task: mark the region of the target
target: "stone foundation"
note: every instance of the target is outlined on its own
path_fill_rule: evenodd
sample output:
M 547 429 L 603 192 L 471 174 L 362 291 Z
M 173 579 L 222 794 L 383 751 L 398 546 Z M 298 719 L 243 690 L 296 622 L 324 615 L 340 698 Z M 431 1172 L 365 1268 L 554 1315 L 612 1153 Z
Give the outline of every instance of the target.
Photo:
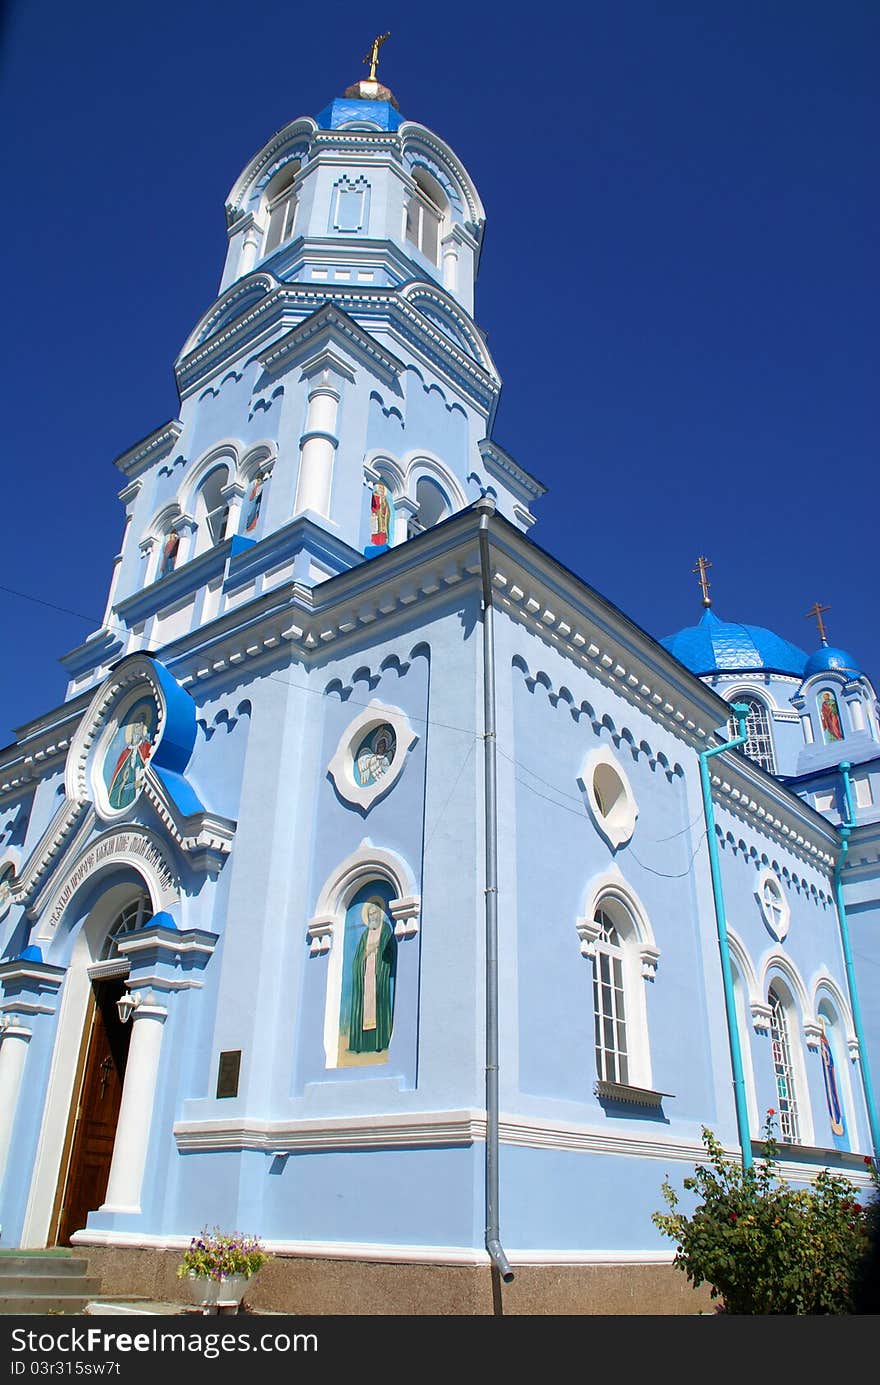
M 515 1281 L 508 1285 L 501 1285 L 488 1267 L 375 1262 L 294 1256 L 274 1256 L 245 1295 L 245 1304 L 254 1310 L 299 1315 L 685 1315 L 715 1312 L 708 1288 L 692 1289 L 682 1272 L 669 1265 L 515 1266 Z M 146 1248 L 78 1246 L 77 1254 L 88 1258 L 88 1275 L 101 1279 L 103 1298 L 137 1295 L 146 1299 L 185 1304 L 189 1301 L 176 1272 L 181 1252 Z

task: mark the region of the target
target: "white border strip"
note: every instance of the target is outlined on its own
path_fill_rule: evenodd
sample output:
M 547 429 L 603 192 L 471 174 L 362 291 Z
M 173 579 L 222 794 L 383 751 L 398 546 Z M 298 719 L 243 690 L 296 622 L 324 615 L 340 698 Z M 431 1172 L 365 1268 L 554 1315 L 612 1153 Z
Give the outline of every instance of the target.
M 265 1239 L 261 1242 L 269 1253 L 280 1257 L 349 1260 L 391 1263 L 418 1263 L 484 1267 L 491 1262 L 485 1250 L 463 1247 L 320 1241 L 294 1241 Z M 506 1252 L 512 1263 L 537 1266 L 592 1265 L 667 1265 L 672 1263 L 673 1251 L 628 1250 L 510 1249 Z M 191 1244 L 188 1236 L 155 1236 L 130 1232 L 83 1230 L 72 1236 L 72 1244 L 114 1248 L 184 1250 Z

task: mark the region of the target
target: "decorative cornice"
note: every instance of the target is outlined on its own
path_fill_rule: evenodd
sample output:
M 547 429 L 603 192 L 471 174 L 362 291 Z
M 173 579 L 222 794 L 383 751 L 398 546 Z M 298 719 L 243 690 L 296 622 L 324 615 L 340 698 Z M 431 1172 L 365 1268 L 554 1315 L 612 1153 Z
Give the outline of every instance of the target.
M 267 340 L 280 326 L 295 329 L 305 320 L 324 309 L 337 314 L 337 325 L 350 321 L 359 346 L 365 334 L 364 323 L 383 319 L 403 337 L 411 351 L 453 383 L 478 408 L 489 412 L 495 407 L 500 389 L 500 378 L 477 361 L 394 288 L 335 284 L 330 304 L 326 284 L 277 283 L 243 313 L 202 342 L 184 350 L 174 367 L 182 399 L 189 395 L 245 351 L 253 352 L 267 351 Z M 381 359 L 375 337 L 368 333 L 370 353 Z M 250 283 L 247 278 L 235 286 L 238 291 Z
M 547 488 L 527 472 L 503 449 L 489 438 L 483 438 L 478 444 L 480 455 L 488 471 L 501 479 L 512 489 L 521 491 L 520 499 L 528 501 L 538 499 L 546 493 Z
M 173 448 L 182 432 L 183 426 L 181 420 L 173 419 L 139 442 L 116 458 L 114 464 L 128 477 L 130 481 L 169 453 Z

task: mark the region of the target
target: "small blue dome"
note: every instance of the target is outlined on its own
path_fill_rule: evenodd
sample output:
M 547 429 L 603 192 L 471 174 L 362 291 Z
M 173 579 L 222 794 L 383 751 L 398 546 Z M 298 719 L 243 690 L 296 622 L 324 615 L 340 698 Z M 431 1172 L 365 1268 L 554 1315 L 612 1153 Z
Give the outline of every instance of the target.
M 813 653 L 807 661 L 804 671 L 804 679 L 809 678 L 816 674 L 833 670 L 846 672 L 856 677 L 861 671 L 859 666 L 850 654 L 844 650 L 823 645 L 820 649 Z
M 802 677 L 807 660 L 806 653 L 764 627 L 721 621 L 711 609 L 707 609 L 698 624 L 661 639 L 660 643 L 694 674 L 705 676 L 720 672 L 765 671 Z
M 43 963 L 43 956 L 40 947 L 36 945 L 27 945 L 18 956 L 17 960 L 22 961 L 27 961 L 39 963 Z

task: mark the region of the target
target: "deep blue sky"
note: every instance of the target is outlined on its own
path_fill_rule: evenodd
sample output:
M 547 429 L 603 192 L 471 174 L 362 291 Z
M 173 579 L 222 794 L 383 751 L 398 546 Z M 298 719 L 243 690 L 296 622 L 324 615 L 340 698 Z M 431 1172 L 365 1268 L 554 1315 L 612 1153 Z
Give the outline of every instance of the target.
M 701 602 L 691 569 L 699 551 L 711 555 L 715 610 L 724 618 L 768 625 L 804 648 L 818 643 L 804 613 L 817 597 L 830 605 L 829 633 L 880 680 L 877 586 L 878 171 L 880 8 L 875 0 L 739 0 L 734 4 L 607 0 L 524 8 L 449 0 L 439 7 L 329 0 L 305 7 L 272 0 L 153 0 L 146 2 L 21 0 L 7 11 L 1 100 L 5 141 L 3 450 L 7 487 L 1 583 L 91 620 L 0 593 L 5 653 L 0 680 L 0 742 L 64 696 L 58 658 L 99 624 L 123 518 L 113 457 L 178 412 L 171 361 L 217 289 L 225 251 L 224 197 L 244 164 L 275 130 L 299 114 L 314 114 L 365 70 L 358 61 L 375 33 L 392 30 L 380 70 L 407 115 L 435 129 L 453 146 L 477 182 L 489 219 L 476 308 L 505 382 L 495 438 L 549 486 L 532 536 L 657 637 L 698 619 Z

